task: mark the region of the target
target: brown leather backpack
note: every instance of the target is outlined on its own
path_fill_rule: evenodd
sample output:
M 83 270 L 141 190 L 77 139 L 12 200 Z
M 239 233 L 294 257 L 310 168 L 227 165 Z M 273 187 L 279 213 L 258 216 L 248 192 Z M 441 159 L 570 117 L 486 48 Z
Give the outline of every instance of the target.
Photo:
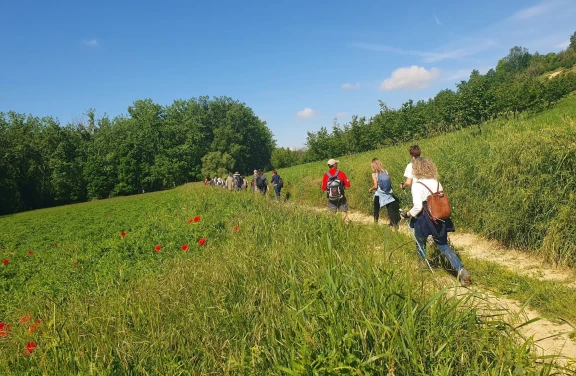
M 431 220 L 436 223 L 439 220 L 443 221 L 447 219 L 451 216 L 451 212 L 449 200 L 448 195 L 443 192 L 444 191 L 439 191 L 439 183 L 438 181 L 437 192 L 433 193 L 424 183 L 418 182 L 428 189 L 431 194 L 427 197 L 428 213 Z

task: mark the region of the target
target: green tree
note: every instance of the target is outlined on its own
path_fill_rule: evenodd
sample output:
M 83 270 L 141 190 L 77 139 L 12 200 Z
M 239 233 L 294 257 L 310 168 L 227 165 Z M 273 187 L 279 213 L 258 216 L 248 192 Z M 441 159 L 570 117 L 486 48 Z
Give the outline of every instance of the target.
M 509 53 L 505 59 L 506 63 L 506 69 L 510 72 L 518 72 L 524 69 L 529 66 L 531 56 L 527 48 L 516 46 L 510 49 Z
M 570 38 L 569 48 L 570 48 L 575 51 L 576 51 L 576 32 L 574 32 Z
M 235 160 L 228 154 L 219 152 L 211 152 L 205 155 L 202 159 L 202 172 L 203 176 L 208 177 L 215 177 L 213 176 L 222 177 L 231 171 L 232 171 L 235 164 Z

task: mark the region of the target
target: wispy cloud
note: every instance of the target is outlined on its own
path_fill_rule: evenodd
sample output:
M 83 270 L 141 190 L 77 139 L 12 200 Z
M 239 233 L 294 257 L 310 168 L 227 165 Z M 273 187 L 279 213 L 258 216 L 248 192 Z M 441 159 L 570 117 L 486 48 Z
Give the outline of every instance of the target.
M 564 42 L 560 43 L 555 46 L 555 47 L 560 49 L 564 49 L 568 48 L 569 44 L 570 46 L 570 42 L 571 41 L 567 40 Z
M 316 116 L 318 113 L 318 112 L 313 110 L 310 108 L 306 108 L 296 113 L 296 117 L 301 118 L 308 118 Z
M 345 83 L 340 87 L 345 90 L 359 90 L 360 88 L 360 84 L 358 83 L 354 84 L 354 85 L 349 83 Z
M 437 25 L 443 25 L 443 24 L 439 19 L 433 11 L 433 16 L 435 20 Z
M 99 46 L 99 42 L 95 39 L 91 39 L 93 40 L 84 40 L 83 43 L 85 46 L 92 47 L 97 47 Z
M 345 112 L 339 112 L 334 115 L 338 118 L 349 117 L 350 115 L 349 113 Z
M 550 1 L 545 1 L 540 4 L 530 7 L 521 10 L 515 13 L 510 19 L 517 20 L 527 20 L 547 13 L 563 3 L 565 1 L 558 1 L 548 0 Z
M 386 91 L 402 89 L 407 90 L 411 89 L 415 90 L 422 89 L 427 87 L 441 75 L 438 69 L 433 68 L 429 70 L 418 66 L 414 65 L 412 66 L 399 68 L 392 72 L 391 76 L 381 83 L 380 90 Z
M 436 62 L 447 59 L 460 59 L 465 58 L 486 50 L 495 45 L 494 41 L 486 39 L 478 43 L 472 44 L 467 47 L 453 49 L 442 52 L 433 52 L 414 50 L 409 50 L 397 48 L 389 46 L 367 43 L 357 43 L 351 45 L 362 49 L 380 52 L 388 52 L 406 55 L 410 55 L 422 57 L 425 62 Z

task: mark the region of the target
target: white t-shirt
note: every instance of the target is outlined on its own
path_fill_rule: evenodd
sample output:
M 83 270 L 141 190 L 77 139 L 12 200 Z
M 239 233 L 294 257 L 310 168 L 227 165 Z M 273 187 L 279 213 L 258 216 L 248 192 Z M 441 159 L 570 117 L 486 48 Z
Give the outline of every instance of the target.
M 411 179 L 412 179 L 412 185 L 414 185 L 418 180 L 417 178 L 413 177 L 413 166 L 411 161 L 406 167 L 404 174 L 404 177 Z
M 443 190 L 442 185 L 435 179 L 422 179 L 417 183 L 413 182 L 411 189 L 413 200 L 413 207 L 410 211 L 411 216 L 417 216 L 421 212 L 423 207 L 422 202 L 427 200 L 427 197 L 431 194 L 430 191 L 432 191 L 432 193 Z M 431 190 L 429 191 L 426 187 L 421 184 L 425 185 Z

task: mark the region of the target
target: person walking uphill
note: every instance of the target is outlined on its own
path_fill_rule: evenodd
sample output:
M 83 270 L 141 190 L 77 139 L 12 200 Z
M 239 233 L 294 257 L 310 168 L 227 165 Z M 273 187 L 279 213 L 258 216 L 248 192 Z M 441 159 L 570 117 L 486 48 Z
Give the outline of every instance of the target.
M 327 163 L 330 170 L 324 174 L 322 184 L 322 191 L 327 191 L 328 205 L 328 209 L 331 211 L 336 212 L 340 211 L 345 221 L 348 221 L 348 203 L 345 194 L 345 187 L 350 188 L 350 183 L 345 173 L 337 169 L 339 161 L 330 158 Z
M 470 274 L 464 267 L 461 261 L 448 244 L 447 232 L 454 232 L 454 226 L 450 218 L 443 220 L 431 217 L 427 200 L 432 194 L 444 190 L 438 180 L 438 175 L 436 166 L 430 159 L 424 158 L 415 158 L 412 163 L 414 177 L 418 181 L 412 185 L 413 206 L 408 212 L 401 214 L 405 218 L 411 218 L 410 225 L 414 230 L 416 242 L 418 247 L 425 251 L 427 237 L 431 235 L 434 241 L 440 250 L 449 261 L 454 270 L 458 272 L 458 277 L 462 285 L 466 286 L 470 284 L 471 278 Z
M 416 183 L 417 179 L 414 179 L 413 174 L 413 160 L 420 158 L 421 152 L 421 148 L 417 145 L 411 145 L 409 151 L 412 161 L 405 167 L 404 177 L 406 177 L 406 180 L 400 184 L 401 190 L 412 186 L 413 183 Z
M 271 182 L 273 185 L 277 200 L 280 200 L 280 197 L 281 191 L 283 187 L 283 181 L 281 177 L 278 174 L 276 170 L 272 170 L 272 175 Z
M 378 158 L 374 158 L 371 162 L 373 186 L 369 189 L 369 193 L 375 191 L 373 200 L 374 210 L 374 222 L 377 223 L 379 219 L 379 214 L 382 207 L 386 206 L 390 221 L 389 226 L 397 229 L 400 221 L 399 208 L 398 200 L 392 195 L 392 184 L 388 172 L 382 167 L 382 163 Z

